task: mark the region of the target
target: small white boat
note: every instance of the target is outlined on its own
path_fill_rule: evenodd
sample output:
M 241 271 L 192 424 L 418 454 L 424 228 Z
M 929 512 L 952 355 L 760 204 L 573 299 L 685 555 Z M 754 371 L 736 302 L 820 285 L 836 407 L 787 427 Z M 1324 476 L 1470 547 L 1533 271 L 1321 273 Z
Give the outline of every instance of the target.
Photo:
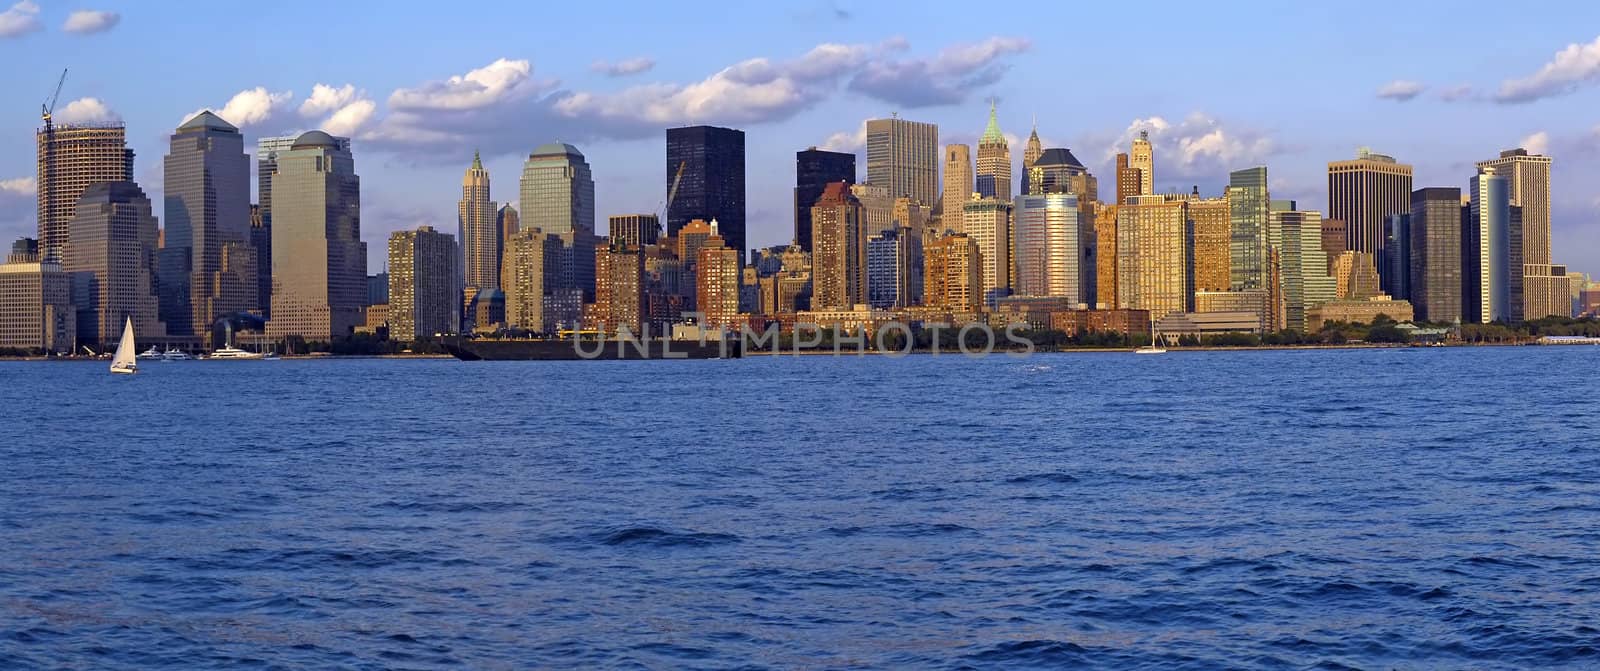
M 170 348 L 160 356 L 164 361 L 179 361 L 190 360 L 193 358 L 188 353 L 176 348 Z
M 110 366 L 110 372 L 117 374 L 131 374 L 136 373 L 137 369 L 135 350 L 135 337 L 130 317 L 125 320 L 125 327 Z
M 1164 354 L 1168 351 L 1162 346 L 1158 338 L 1155 326 L 1155 320 L 1151 318 L 1151 341 L 1149 345 L 1135 350 L 1135 354 L 1146 355 Z
M 163 358 L 162 352 L 157 349 L 153 344 L 148 350 L 137 355 L 137 359 L 150 360 L 158 360 Z
M 263 359 L 267 356 L 262 353 L 249 352 L 245 350 L 235 348 L 231 346 L 226 346 L 212 352 L 209 356 L 207 360 L 256 360 Z

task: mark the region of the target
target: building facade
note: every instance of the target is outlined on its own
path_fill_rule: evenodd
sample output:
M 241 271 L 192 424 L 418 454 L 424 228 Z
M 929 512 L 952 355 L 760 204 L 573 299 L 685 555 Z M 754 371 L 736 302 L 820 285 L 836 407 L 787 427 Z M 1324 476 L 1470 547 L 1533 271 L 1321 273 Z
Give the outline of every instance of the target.
M 1418 319 L 1435 322 L 1457 322 L 1462 320 L 1463 297 L 1462 250 L 1461 192 L 1459 188 L 1431 187 L 1413 191 L 1410 209 L 1410 233 L 1411 297 Z
M 939 160 L 938 129 L 935 124 L 893 118 L 868 120 L 866 124 L 866 182 L 889 188 L 890 197 L 908 196 L 922 203 L 934 203 L 939 196 L 938 167 Z
M 1185 201 L 1168 201 L 1160 196 L 1137 196 L 1117 209 L 1117 307 L 1148 311 L 1157 319 L 1170 313 L 1192 311 L 1193 277 L 1189 257 L 1192 237 Z
M 596 248 L 596 297 L 594 313 L 601 331 L 608 334 L 620 333 L 624 328 L 633 335 L 642 337 L 648 315 L 645 302 L 644 265 L 644 251 L 636 244 L 614 241 Z
M 454 237 L 437 231 L 430 226 L 421 226 L 414 230 L 393 232 L 388 239 L 389 286 L 387 315 L 390 339 L 402 342 L 412 341 L 421 336 L 458 333 L 461 329 L 459 251 Z M 480 287 L 481 293 L 487 295 L 495 289 Z
M 268 335 L 277 338 L 294 335 L 318 342 L 346 336 L 365 323 L 361 313 L 366 295 L 366 244 L 361 240 L 360 181 L 354 169 L 353 156 L 339 140 L 319 130 L 302 134 L 287 152 L 279 153 L 272 179 L 273 200 L 272 217 L 273 288 Z
M 996 298 L 1010 294 L 1012 266 L 1010 253 L 1012 244 L 1011 229 L 1012 203 L 992 198 L 981 198 L 976 195 L 963 205 L 963 232 L 978 246 L 981 268 L 978 294 L 987 306 Z
M 1408 213 L 1412 188 L 1412 166 L 1400 163 L 1391 157 L 1371 152 L 1363 147 L 1353 160 L 1329 162 L 1328 167 L 1328 217 L 1346 222 L 1346 249 L 1380 255 L 1385 241 L 1383 225 L 1386 216 Z
M 970 147 L 964 144 L 952 144 L 945 147 L 943 186 L 941 198 L 941 233 L 945 231 L 960 231 L 964 221 L 963 207 L 973 194 L 975 186 L 974 170 Z
M 260 313 L 257 251 L 252 242 L 249 157 L 244 153 L 244 139 L 238 128 L 207 110 L 194 116 L 176 129 L 164 160 L 164 197 L 165 227 L 158 259 L 161 317 L 170 335 L 206 334 L 218 318 L 242 312 Z
M 536 229 L 561 237 L 565 256 L 563 260 L 562 288 L 578 289 L 585 300 L 591 299 L 594 291 L 595 206 L 593 181 L 589 166 L 581 152 L 570 144 L 550 143 L 536 148 L 526 161 L 520 183 L 519 226 Z
M 658 217 L 653 214 L 612 215 L 608 220 L 609 244 L 614 245 L 629 245 L 640 247 L 657 244 L 660 237 L 660 225 Z
M 1011 256 L 1016 270 L 1015 295 L 1026 297 L 1052 297 L 1065 299 L 1073 305 L 1093 303 L 1096 274 L 1094 231 L 1083 221 L 1078 197 L 1070 192 L 1020 196 L 1015 199 L 1014 249 Z
M 983 301 L 981 286 L 982 265 L 977 243 L 963 232 L 937 237 L 924 245 L 925 260 L 924 303 L 927 307 L 959 313 L 975 313 L 981 309 Z
M 849 308 L 867 301 L 866 216 L 865 208 L 842 181 L 828 186 L 813 208 L 812 217 L 813 228 L 812 277 L 813 281 L 812 306 L 813 310 Z
M 1139 170 L 1139 190 L 1137 195 L 1154 195 L 1153 180 L 1153 148 L 1149 140 L 1148 131 L 1141 130 L 1138 137 L 1133 140 L 1128 164 L 1130 168 Z
M 1510 241 L 1514 251 L 1520 252 L 1520 264 L 1514 257 L 1512 270 L 1512 311 L 1514 320 L 1539 318 L 1547 316 L 1569 316 L 1571 312 L 1570 302 L 1571 282 L 1562 279 L 1564 267 L 1554 266 L 1552 260 L 1550 186 L 1551 158 L 1518 148 L 1502 151 L 1498 158 L 1479 162 L 1477 166 L 1494 168 L 1497 174 L 1507 178 L 1510 205 L 1521 209 L 1521 233 Z
M 1481 167 L 1470 183 L 1470 220 L 1464 231 L 1469 237 L 1463 241 L 1464 259 L 1471 261 L 1471 272 L 1464 274 L 1463 295 L 1464 299 L 1463 320 L 1485 323 L 1511 320 L 1511 211 L 1508 181 L 1492 167 Z
M 1230 211 L 1230 290 L 1268 289 L 1269 208 L 1270 200 L 1266 167 L 1261 166 L 1232 172 L 1227 193 Z
M 458 205 L 458 236 L 463 289 L 461 298 L 463 305 L 469 305 L 479 292 L 500 288 L 499 273 L 503 241 L 498 220 L 500 212 L 492 199 L 490 175 L 482 165 L 480 155 L 475 151 L 472 163 L 463 176 L 461 189 L 462 195 Z
M 672 201 L 667 205 L 667 235 L 676 235 L 679 229 L 693 219 L 717 220 L 720 232 L 730 246 L 742 258 L 746 242 L 746 203 L 745 136 L 742 130 L 709 126 L 692 126 L 666 129 L 667 189 L 676 178 L 679 185 Z M 679 167 L 683 167 L 681 179 L 677 179 Z
M 917 229 L 903 226 L 868 237 L 866 245 L 867 287 L 867 304 L 875 309 L 899 309 L 921 304 L 923 299 L 924 268 L 922 238 Z
M 699 250 L 696 265 L 696 304 L 708 326 L 737 329 L 743 321 L 739 310 L 740 282 L 740 254 L 728 245 L 718 232 L 714 232 Z
M 853 185 L 856 181 L 856 156 L 852 153 L 821 150 L 812 147 L 796 153 L 796 186 L 794 192 L 794 241 L 804 250 L 808 252 L 812 250 L 811 208 L 822 194 L 827 184 L 839 182 Z
M 1328 262 L 1322 249 L 1322 217 L 1320 212 L 1294 209 L 1275 209 L 1270 213 L 1271 225 L 1277 229 L 1280 242 L 1281 291 L 1285 319 L 1281 327 L 1297 331 L 1314 330 L 1321 325 L 1307 322 L 1307 311 L 1336 298 L 1336 280 L 1327 273 Z
M 63 257 L 77 203 L 89 185 L 104 182 L 132 181 L 134 153 L 126 147 L 124 126 L 118 124 L 59 124 L 36 133 L 37 165 L 36 187 L 38 238 L 41 261 L 59 263 Z
M 84 189 L 73 209 L 73 218 L 69 224 L 71 233 L 62 255 L 61 268 L 70 277 L 78 343 L 104 346 L 119 341 L 125 320 L 132 318 L 135 332 L 146 339 L 166 336 L 165 325 L 160 321 L 156 282 L 158 225 L 150 201 L 139 186 L 129 181 L 95 183 Z
M 561 269 L 564 252 L 561 237 L 532 228 L 521 228 L 507 240 L 502 277 L 507 326 L 537 333 L 545 333 L 554 327 L 556 320 L 546 318 L 545 300 L 561 283 Z
M 12 247 L 12 252 L 0 266 L 0 349 L 38 350 L 60 354 L 73 353 L 76 349 L 76 314 L 71 301 L 71 281 L 60 264 L 40 260 L 37 240 L 25 238 Z

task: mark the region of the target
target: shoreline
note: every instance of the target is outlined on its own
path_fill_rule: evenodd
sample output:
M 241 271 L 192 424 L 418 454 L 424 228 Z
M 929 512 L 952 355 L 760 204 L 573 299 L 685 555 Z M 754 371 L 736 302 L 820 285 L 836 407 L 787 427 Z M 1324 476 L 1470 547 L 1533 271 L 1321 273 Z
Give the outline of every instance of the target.
M 1132 353 L 1138 348 L 1130 347 L 1105 348 L 1097 347 L 1021 350 L 1008 350 L 976 351 L 969 355 L 957 348 L 933 350 L 925 349 L 886 352 L 871 347 L 863 349 L 841 347 L 836 351 L 832 349 L 782 350 L 774 351 L 769 349 L 749 350 L 742 353 L 744 357 L 821 356 L 968 356 L 1097 353 Z M 1430 349 L 1435 347 L 1426 345 L 1374 343 L 1351 343 L 1338 345 L 1326 344 L 1264 345 L 1250 346 L 1167 346 L 1168 352 L 1224 352 L 1247 351 L 1414 349 Z M 352 360 L 375 359 L 410 360 L 449 360 L 455 358 L 448 354 L 384 354 L 338 355 L 322 353 L 302 355 L 278 355 L 281 360 Z M 105 359 L 77 357 L 18 356 L 0 356 L 0 362 L 97 362 Z M 1440 346 L 1447 348 L 1505 347 L 1534 346 L 1563 346 L 1534 342 L 1510 343 L 1451 343 Z

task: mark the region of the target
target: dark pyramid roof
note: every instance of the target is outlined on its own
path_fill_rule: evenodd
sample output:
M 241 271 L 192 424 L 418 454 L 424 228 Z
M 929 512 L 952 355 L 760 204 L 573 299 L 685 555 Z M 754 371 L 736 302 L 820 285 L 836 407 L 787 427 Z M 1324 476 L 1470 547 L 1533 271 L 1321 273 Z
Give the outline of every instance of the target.
M 1053 166 L 1062 165 L 1080 168 L 1084 168 L 1084 166 L 1068 149 L 1062 148 L 1050 148 L 1043 151 L 1038 160 L 1032 165 L 1037 166 Z
M 228 122 L 209 110 L 205 110 L 196 115 L 178 127 L 177 131 L 215 129 L 230 132 L 238 132 L 238 128 Z

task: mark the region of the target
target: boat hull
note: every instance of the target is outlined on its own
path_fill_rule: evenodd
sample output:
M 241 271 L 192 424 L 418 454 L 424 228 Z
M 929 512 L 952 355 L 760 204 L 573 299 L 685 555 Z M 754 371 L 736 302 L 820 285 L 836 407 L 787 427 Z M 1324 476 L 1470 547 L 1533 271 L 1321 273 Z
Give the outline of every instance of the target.
M 736 343 L 729 343 L 725 348 L 715 341 L 709 341 L 703 345 L 696 341 L 674 341 L 652 340 L 636 343 L 632 341 L 598 341 L 576 342 L 569 340 L 504 340 L 449 338 L 442 342 L 447 351 L 455 358 L 468 361 L 587 360 L 651 360 L 737 358 L 740 353 Z

